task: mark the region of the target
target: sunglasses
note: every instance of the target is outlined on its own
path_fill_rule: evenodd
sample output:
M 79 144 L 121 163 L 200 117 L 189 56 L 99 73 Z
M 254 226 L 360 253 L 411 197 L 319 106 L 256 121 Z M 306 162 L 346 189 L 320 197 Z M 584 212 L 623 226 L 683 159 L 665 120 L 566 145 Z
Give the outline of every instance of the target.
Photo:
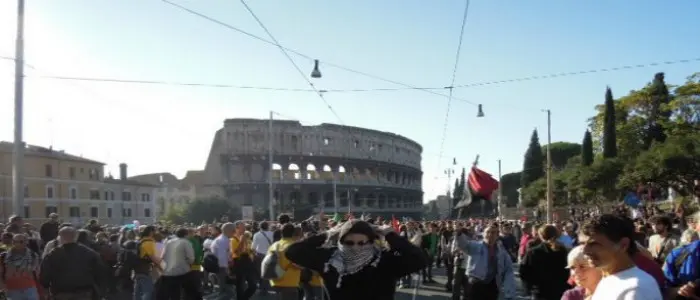
M 355 246 L 355 245 L 359 246 L 363 246 L 368 244 L 371 242 L 364 240 L 366 241 L 357 241 L 359 242 L 351 241 L 343 241 L 342 244 L 346 246 Z

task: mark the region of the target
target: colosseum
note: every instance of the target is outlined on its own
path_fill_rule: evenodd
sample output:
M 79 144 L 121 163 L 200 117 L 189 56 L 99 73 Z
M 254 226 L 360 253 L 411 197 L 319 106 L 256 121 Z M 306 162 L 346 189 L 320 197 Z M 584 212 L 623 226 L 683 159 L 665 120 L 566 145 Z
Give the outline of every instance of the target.
M 270 143 L 268 137 L 270 121 L 263 119 L 227 119 L 216 133 L 205 168 L 205 181 L 209 187 L 220 187 L 224 197 L 236 205 L 252 206 L 257 214 L 267 214 L 269 202 L 269 173 L 271 164 L 275 213 L 283 212 L 293 214 L 296 219 L 306 218 L 321 211 L 331 214 L 337 212 L 344 214 L 350 212 L 356 215 L 367 213 L 373 216 L 419 218 L 422 213 L 421 164 L 422 147 L 416 142 L 396 134 L 368 129 L 324 123 L 316 126 L 305 126 L 297 121 L 276 120 L 272 122 L 273 164 L 268 157 Z

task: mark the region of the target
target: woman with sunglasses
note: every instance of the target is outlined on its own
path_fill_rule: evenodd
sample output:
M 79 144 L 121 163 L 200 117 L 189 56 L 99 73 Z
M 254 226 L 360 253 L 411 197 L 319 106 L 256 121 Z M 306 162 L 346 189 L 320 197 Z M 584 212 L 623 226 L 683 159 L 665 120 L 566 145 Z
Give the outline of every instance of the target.
M 426 265 L 425 257 L 421 249 L 398 235 L 391 226 L 376 227 L 364 221 L 358 220 L 351 220 L 335 227 L 325 232 L 294 243 L 286 251 L 286 257 L 292 262 L 304 268 L 308 268 L 321 274 L 325 288 L 330 299 L 336 300 L 351 299 L 375 300 L 394 299 L 396 283 L 400 278 L 423 269 Z M 338 246 L 332 247 L 322 247 L 328 239 L 338 236 Z M 383 236 L 390 249 L 382 249 L 376 245 L 375 241 Z

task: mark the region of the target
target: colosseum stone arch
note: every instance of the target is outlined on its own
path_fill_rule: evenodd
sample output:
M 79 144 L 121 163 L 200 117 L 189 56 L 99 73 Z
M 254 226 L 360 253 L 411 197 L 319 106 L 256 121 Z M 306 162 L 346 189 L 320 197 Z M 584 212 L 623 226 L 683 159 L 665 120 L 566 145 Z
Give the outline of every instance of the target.
M 296 218 L 305 218 L 322 210 L 329 213 L 336 212 L 368 213 L 374 215 L 418 218 L 421 214 L 423 193 L 421 187 L 422 172 L 420 168 L 422 147 L 416 142 L 396 134 L 368 129 L 324 123 L 316 126 L 304 126 L 297 121 L 278 120 L 272 123 L 272 137 L 273 153 L 272 176 L 276 212 L 293 213 Z M 234 204 L 254 206 L 257 211 L 266 210 L 269 204 L 268 175 L 270 171 L 268 155 L 269 144 L 268 133 L 269 120 L 257 119 L 226 119 L 224 127 L 216 132 L 205 170 L 205 179 L 208 185 L 221 187 L 223 195 Z M 332 195 L 335 186 L 336 196 Z

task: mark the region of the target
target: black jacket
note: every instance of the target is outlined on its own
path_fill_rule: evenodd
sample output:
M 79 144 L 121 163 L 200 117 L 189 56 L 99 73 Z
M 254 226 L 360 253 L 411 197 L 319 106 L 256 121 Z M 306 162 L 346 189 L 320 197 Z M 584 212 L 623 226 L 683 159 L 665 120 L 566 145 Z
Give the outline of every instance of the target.
M 99 256 L 96 252 L 89 248 L 77 243 L 71 243 L 58 246 L 45 256 L 41 264 L 39 275 L 41 285 L 53 293 L 84 291 L 96 291 L 102 281 L 104 266 Z
M 326 248 L 322 247 L 328 236 L 324 233 L 306 238 L 289 246 L 286 251 L 286 257 L 292 262 L 302 267 L 310 269 L 322 274 L 324 283 L 330 295 L 330 299 L 337 300 L 347 299 L 352 300 L 360 299 L 365 300 L 386 300 L 393 299 L 397 280 L 409 274 L 414 273 L 426 267 L 426 259 L 421 249 L 413 245 L 405 239 L 394 233 L 387 234 L 385 238 L 391 249 L 382 251 L 378 267 L 367 267 L 354 274 L 346 275 L 343 279 L 340 288 L 336 287 L 339 275 L 337 271 L 332 266 L 328 266 L 329 270 L 324 272 L 327 263 L 337 247 Z
M 519 274 L 521 279 L 526 286 L 532 287 L 533 291 L 534 299 L 543 300 L 560 300 L 564 292 L 570 288 L 567 282 L 571 273 L 567 268 L 567 259 L 568 251 L 562 244 L 558 249 L 553 249 L 546 243 L 541 243 L 527 250 L 520 267 Z

